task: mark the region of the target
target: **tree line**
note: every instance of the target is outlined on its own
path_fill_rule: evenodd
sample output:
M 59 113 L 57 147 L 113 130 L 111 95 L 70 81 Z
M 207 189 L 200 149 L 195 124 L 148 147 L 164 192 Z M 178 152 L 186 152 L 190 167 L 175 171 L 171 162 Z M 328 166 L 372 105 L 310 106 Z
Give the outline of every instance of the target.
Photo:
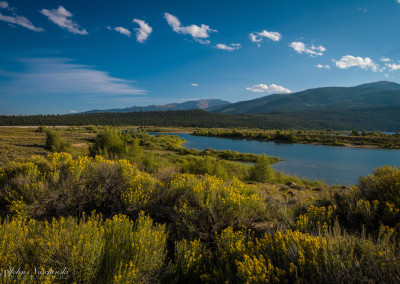
M 311 111 L 252 114 L 233 115 L 214 113 L 201 110 L 173 111 L 151 111 L 120 113 L 100 113 L 65 115 L 26 115 L 0 116 L 0 126 L 36 126 L 40 125 L 57 126 L 65 125 L 69 126 L 90 125 L 108 125 L 115 126 L 128 125 L 151 126 L 182 127 L 231 128 L 240 127 L 270 129 L 324 129 L 345 130 L 360 129 L 370 131 L 398 131 L 400 127 L 400 107 L 384 107 L 378 108 L 353 110 L 331 111 Z

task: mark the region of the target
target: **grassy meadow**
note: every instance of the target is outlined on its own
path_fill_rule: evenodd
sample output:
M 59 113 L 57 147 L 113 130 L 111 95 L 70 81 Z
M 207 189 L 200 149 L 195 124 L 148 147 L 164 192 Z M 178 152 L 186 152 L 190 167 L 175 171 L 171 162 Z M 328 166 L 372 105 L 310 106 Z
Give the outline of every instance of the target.
M 145 129 L 130 127 L 117 128 L 84 126 L 78 127 L 64 127 L 0 128 L 0 271 L 6 282 L 27 283 L 281 283 L 400 283 L 400 169 L 389 166 L 375 169 L 373 175 L 362 177 L 355 186 L 329 186 L 321 182 L 303 179 L 274 171 L 270 165 L 279 162 L 279 157 L 213 150 L 198 151 L 185 148 L 181 138 L 171 135 L 149 135 Z M 13 273 L 13 269 L 28 272 L 25 274 Z M 189 129 L 170 129 L 172 133 Z

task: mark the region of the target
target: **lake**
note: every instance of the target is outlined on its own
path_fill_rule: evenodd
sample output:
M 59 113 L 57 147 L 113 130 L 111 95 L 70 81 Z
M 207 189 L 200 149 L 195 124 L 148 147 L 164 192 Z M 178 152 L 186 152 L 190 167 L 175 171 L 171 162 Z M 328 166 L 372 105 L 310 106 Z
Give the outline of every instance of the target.
M 186 133 L 175 133 L 177 135 L 186 140 L 185 147 L 203 150 L 207 148 L 212 148 L 218 150 L 231 150 L 245 153 L 264 154 L 278 157 L 285 160 L 271 166 L 276 170 L 312 180 L 323 180 L 329 184 L 339 184 L 352 185 L 358 182 L 358 176 L 364 176 L 372 173 L 373 169 L 379 166 L 387 165 L 400 166 L 400 150 L 356 148 L 327 146 L 322 145 L 292 144 L 246 140 L 224 138 L 196 136 Z

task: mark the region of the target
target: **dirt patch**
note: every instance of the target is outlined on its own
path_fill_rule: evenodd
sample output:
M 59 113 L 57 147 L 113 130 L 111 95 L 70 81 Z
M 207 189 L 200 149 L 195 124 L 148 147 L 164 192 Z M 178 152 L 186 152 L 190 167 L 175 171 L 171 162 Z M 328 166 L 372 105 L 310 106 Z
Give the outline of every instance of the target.
M 72 144 L 72 146 L 79 148 L 86 148 L 89 146 L 85 143 L 74 143 L 76 144 Z
M 359 148 L 367 148 L 374 149 L 383 148 L 376 145 L 356 145 L 348 143 L 343 144 L 346 146 L 344 147 Z

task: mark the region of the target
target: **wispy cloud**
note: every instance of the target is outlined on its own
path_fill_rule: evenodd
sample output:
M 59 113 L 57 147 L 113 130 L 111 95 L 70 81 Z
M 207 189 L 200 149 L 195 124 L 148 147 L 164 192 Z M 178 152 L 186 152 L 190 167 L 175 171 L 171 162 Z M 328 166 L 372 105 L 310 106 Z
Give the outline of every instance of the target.
M 334 60 L 336 67 L 340 68 L 341 69 L 347 69 L 352 67 L 356 67 L 360 68 L 364 70 L 372 70 L 373 72 L 377 72 L 379 67 L 371 58 L 367 57 L 365 58 L 352 56 L 350 55 L 345 55 L 347 56 L 343 56 L 339 61 Z
M 26 58 L 18 60 L 24 64 L 26 68 L 24 71 L 17 73 L 8 72 L 1 75 L 7 78 L 7 82 L 0 85 L 0 93 L 10 95 L 21 95 L 30 96 L 29 99 L 36 95 L 40 95 L 55 96 L 60 95 L 98 98 L 101 97 L 109 97 L 116 98 L 147 93 L 146 91 L 133 87 L 132 81 L 124 79 L 113 77 L 108 73 L 103 71 L 97 70 L 94 66 L 81 65 L 74 63 L 72 59 L 58 58 Z
M 134 19 L 133 22 L 138 24 L 139 26 L 139 28 L 135 28 L 136 34 L 136 38 L 138 42 L 143 43 L 145 42 L 152 32 L 153 29 L 144 21 L 139 19 Z
M 131 36 L 131 32 L 127 29 L 122 27 L 116 27 L 112 29 L 113 28 L 108 27 L 108 28 L 116 31 L 120 33 L 121 34 L 125 35 L 129 37 Z
M 331 65 L 327 65 L 317 64 L 316 67 L 320 69 L 331 69 L 330 66 Z
M 293 42 L 289 44 L 290 47 L 294 49 L 297 53 L 302 54 L 309 54 L 311 57 L 322 56 L 323 54 L 326 50 L 326 48 L 321 45 L 317 46 L 311 45 L 311 47 L 308 47 L 305 43 L 301 42 Z
M 165 12 L 164 17 L 168 23 L 176 33 L 183 34 L 188 34 L 192 36 L 195 40 L 208 38 L 210 33 L 213 32 L 217 32 L 217 30 L 213 29 L 212 29 L 207 25 L 201 24 L 201 26 L 194 25 L 184 26 L 181 23 L 177 17 L 171 14 Z M 209 43 L 210 42 L 203 42 L 205 43 Z
M 9 6 L 8 2 L 2 1 L 0 3 L 0 9 L 4 9 L 8 11 L 10 13 L 11 11 L 12 16 L 2 15 L 4 14 L 0 13 L 0 21 L 3 21 L 8 23 L 11 24 L 19 25 L 28 29 L 32 30 L 36 32 L 43 32 L 44 30 L 43 28 L 34 26 L 31 21 L 26 18 L 27 17 L 17 15 L 15 12 L 16 9 Z
M 278 32 L 273 32 L 265 30 L 261 31 L 263 32 L 254 32 L 249 34 L 249 36 L 250 40 L 254 43 L 257 43 L 259 47 L 260 45 L 259 43 L 264 39 L 262 38 L 267 38 L 271 40 L 276 42 L 281 40 L 282 39 L 282 35 Z
M 46 10 L 48 9 L 42 9 L 40 12 L 44 15 L 48 17 L 48 19 L 57 25 L 68 30 L 70 32 L 75 34 L 86 35 L 89 33 L 84 29 L 81 29 L 79 25 L 77 23 L 70 19 L 73 15 L 67 10 L 62 6 L 59 6 L 58 9 Z
M 196 87 L 200 86 L 196 83 L 192 83 L 191 86 Z
M 290 90 L 279 85 L 273 84 L 269 85 L 269 86 L 265 84 L 256 84 L 258 85 L 254 85 L 251 87 L 247 87 L 246 90 L 253 92 L 259 92 L 280 93 L 291 93 L 291 90 Z
M 382 62 L 389 62 L 392 60 L 390 58 L 386 57 L 381 57 L 379 60 Z
M 221 50 L 232 51 L 237 50 L 241 48 L 241 45 L 237 43 L 232 43 L 228 45 L 224 44 L 218 44 L 214 47 Z
M 201 44 L 210 44 L 210 40 L 202 39 L 198 38 L 194 38 L 195 41 Z
M 385 64 L 391 71 L 395 71 L 400 69 L 400 64 L 391 63 L 387 63 Z

